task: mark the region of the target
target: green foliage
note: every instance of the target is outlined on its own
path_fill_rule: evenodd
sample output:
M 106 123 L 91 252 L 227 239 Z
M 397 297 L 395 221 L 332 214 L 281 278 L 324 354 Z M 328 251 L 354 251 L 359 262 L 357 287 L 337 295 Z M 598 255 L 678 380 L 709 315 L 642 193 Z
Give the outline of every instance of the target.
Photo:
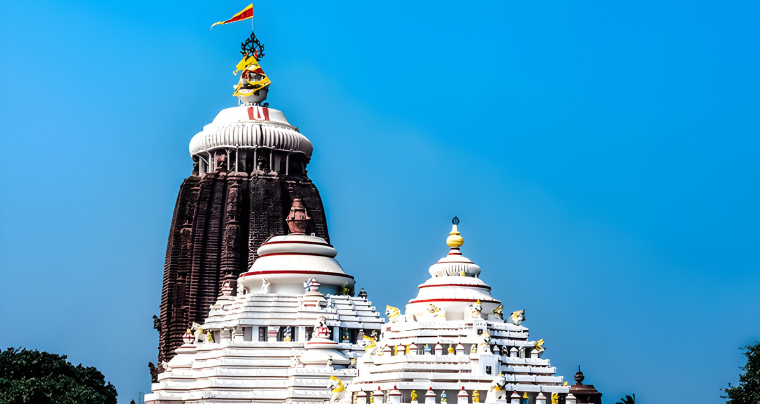
M 38 403 L 73 404 L 116 404 L 117 393 L 115 388 L 110 382 L 106 385 L 104 375 L 93 367 L 74 366 L 66 360 L 67 356 L 16 348 L 9 348 L 4 351 L 0 350 L 0 404 Z
M 728 388 L 721 389 L 728 394 L 720 397 L 726 399 L 728 404 L 755 404 L 760 403 L 760 344 L 756 340 L 754 345 L 748 345 L 742 348 L 747 359 L 747 364 L 739 368 L 746 373 L 740 375 L 739 380 L 739 386 L 733 386 L 729 383 Z
M 621 400 L 615 404 L 635 404 L 635 394 L 631 395 L 633 396 L 627 395 L 625 396 L 627 397 L 621 398 Z

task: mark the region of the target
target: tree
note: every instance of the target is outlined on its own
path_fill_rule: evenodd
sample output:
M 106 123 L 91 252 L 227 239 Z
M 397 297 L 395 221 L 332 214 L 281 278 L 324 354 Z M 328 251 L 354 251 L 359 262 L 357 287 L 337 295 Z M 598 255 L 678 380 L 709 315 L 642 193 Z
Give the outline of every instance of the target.
M 739 375 L 739 386 L 733 386 L 729 383 L 728 388 L 721 389 L 728 394 L 720 397 L 726 399 L 728 404 L 755 404 L 760 403 L 760 344 L 757 340 L 753 345 L 748 345 L 740 349 L 744 351 L 744 354 L 747 358 L 747 364 L 739 368 L 746 373 Z
M 93 367 L 74 366 L 66 360 L 67 356 L 18 348 L 9 348 L 4 351 L 0 350 L 0 404 L 40 403 L 73 404 L 85 403 L 90 404 L 116 404 L 117 391 L 109 381 L 106 385 L 104 375 Z

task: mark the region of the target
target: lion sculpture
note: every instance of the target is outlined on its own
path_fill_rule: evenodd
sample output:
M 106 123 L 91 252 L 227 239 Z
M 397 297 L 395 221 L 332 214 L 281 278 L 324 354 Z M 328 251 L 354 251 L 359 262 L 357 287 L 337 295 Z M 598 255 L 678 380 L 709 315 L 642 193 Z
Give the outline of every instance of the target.
M 470 304 L 467 308 L 465 312 L 465 319 L 481 319 L 482 305 L 479 299 L 474 304 Z
M 193 322 L 191 326 L 191 329 L 195 337 L 195 342 L 196 344 L 202 342 L 203 342 L 203 338 L 205 337 L 204 332 L 204 331 L 201 325 L 195 322 Z
M 482 353 L 491 353 L 490 348 L 490 333 L 487 331 L 482 334 L 483 340 L 484 341 L 479 344 L 479 352 Z
M 510 323 L 515 325 L 520 326 L 523 321 L 525 321 L 525 310 L 518 310 L 520 311 L 515 311 L 511 313 L 507 320 L 507 323 Z
M 503 305 L 500 304 L 497 308 L 493 310 L 493 314 L 500 319 L 503 320 Z
M 492 403 L 506 398 L 506 385 L 507 383 L 506 378 L 501 372 L 493 381 L 490 386 L 486 399 L 485 403 Z
M 441 318 L 445 319 L 446 318 L 446 314 L 444 309 L 438 307 L 432 304 L 429 304 L 427 311 L 428 311 L 428 315 L 434 318 Z
M 269 294 L 270 290 L 270 283 L 268 279 L 264 278 L 262 284 L 260 292 L 262 294 Z
M 544 343 L 544 339 L 541 339 L 537 341 L 534 347 L 535 351 L 538 353 L 539 357 L 542 355 L 545 350 Z
M 346 388 L 350 383 L 343 384 L 343 381 L 334 376 L 330 376 L 330 380 L 327 387 L 331 390 L 331 396 L 330 403 L 336 403 L 340 402 L 344 399 L 345 395 Z
M 365 349 L 365 353 L 370 356 L 376 355 L 380 353 L 380 349 L 376 342 L 375 333 L 371 336 L 364 336 L 362 342 L 361 340 L 360 345 Z
M 400 322 L 398 321 L 403 320 L 403 316 L 401 315 L 400 310 L 396 307 L 391 306 L 387 305 L 385 313 L 388 317 L 390 322 L 393 323 Z

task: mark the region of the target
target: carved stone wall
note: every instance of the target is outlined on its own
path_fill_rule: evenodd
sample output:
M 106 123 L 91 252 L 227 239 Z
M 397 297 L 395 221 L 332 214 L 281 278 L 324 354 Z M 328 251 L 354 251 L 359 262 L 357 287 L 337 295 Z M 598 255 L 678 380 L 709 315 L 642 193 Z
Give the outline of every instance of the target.
M 323 206 L 317 187 L 305 176 L 278 176 L 218 171 L 201 176 L 188 177 L 181 185 L 173 216 L 167 248 L 160 311 L 159 362 L 173 358 L 174 350 L 182 344 L 182 336 L 193 321 L 201 324 L 208 314 L 210 305 L 215 302 L 224 283 L 228 281 L 235 291 L 238 274 L 246 271 L 258 257 L 255 252 L 269 237 L 289 233 L 285 220 L 289 212 L 293 199 L 300 197 L 312 219 L 306 232 L 330 240 Z

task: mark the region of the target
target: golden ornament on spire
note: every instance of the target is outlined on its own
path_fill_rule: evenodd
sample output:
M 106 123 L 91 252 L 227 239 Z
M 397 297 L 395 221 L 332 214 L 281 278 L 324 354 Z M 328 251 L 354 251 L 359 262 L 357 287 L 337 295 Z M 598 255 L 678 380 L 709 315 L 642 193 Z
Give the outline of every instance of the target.
M 459 219 L 455 216 L 452 221 L 453 226 L 449 236 L 446 241 L 448 246 L 452 248 L 460 248 L 463 244 L 463 239 L 457 229 L 457 225 L 459 224 Z

